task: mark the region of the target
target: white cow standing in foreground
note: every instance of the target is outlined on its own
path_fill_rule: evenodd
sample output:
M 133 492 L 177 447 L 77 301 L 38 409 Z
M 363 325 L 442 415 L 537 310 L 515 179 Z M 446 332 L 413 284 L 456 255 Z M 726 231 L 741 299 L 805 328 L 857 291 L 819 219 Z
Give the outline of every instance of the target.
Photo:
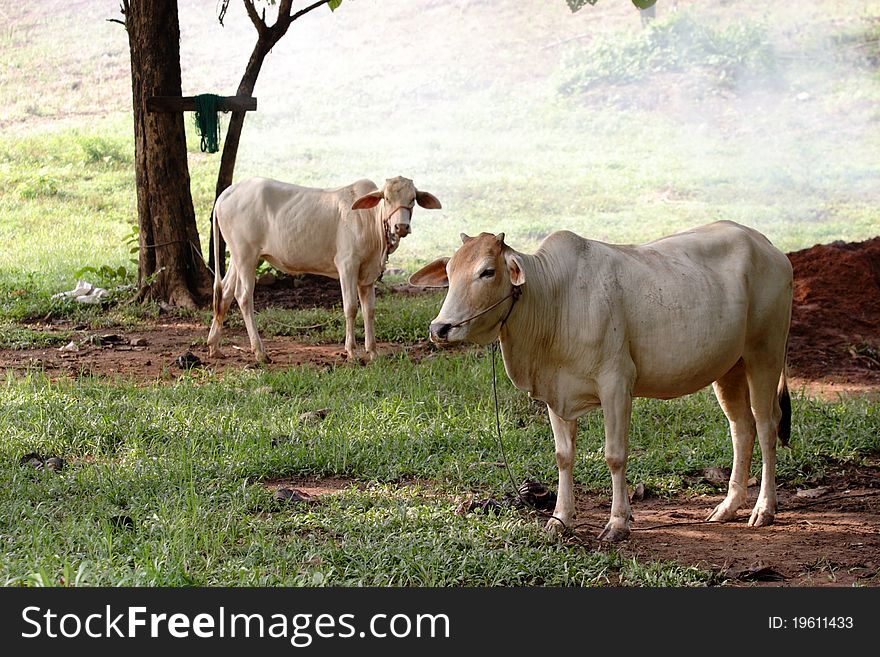
M 757 231 L 724 220 L 637 246 L 612 245 L 584 239 L 566 230 L 549 235 L 534 255 L 518 253 L 504 243 L 504 235 L 462 236 L 463 246 L 451 257 L 433 262 L 409 278 L 413 285 L 450 287 L 443 306 L 429 328 L 432 341 L 439 344 L 467 341 L 486 345 L 499 337 L 506 371 L 515 386 L 547 404 L 555 441 L 559 478 L 558 500 L 547 529 L 555 531 L 568 525 L 574 516 L 573 469 L 578 417 L 601 405 L 605 423 L 605 458 L 612 476 L 613 498 L 609 521 L 599 539 L 619 542 L 630 534 L 631 509 L 625 479 L 632 397 L 672 398 L 692 393 L 711 383 L 729 422 L 733 441 L 734 461 L 727 495 L 708 517 L 715 521 L 730 521 L 747 499 L 747 482 L 756 432 L 763 459 L 761 488 L 748 524 L 756 526 L 772 524 L 777 506 L 775 475 L 777 436 L 786 444 L 790 428 L 790 404 L 784 371 L 792 301 L 792 269 L 787 257 Z
M 215 263 L 220 262 L 218 231 L 222 232 L 230 252 L 229 268 L 221 282 L 218 267 L 215 273 L 212 324 L 207 342 L 210 356 L 218 356 L 224 317 L 234 297 L 238 301 L 253 350 L 259 363 L 268 361 L 254 321 L 253 299 L 256 266 L 262 257 L 277 269 L 292 274 L 312 273 L 339 279 L 346 322 L 345 349 L 349 358 L 354 358 L 356 350 L 355 325 L 358 298 L 363 312 L 366 353 L 372 360 L 377 354 L 374 330 L 375 302 L 375 282 L 384 271 L 388 256 L 395 251 L 401 238 L 409 234 L 414 204 L 430 209 L 441 209 L 441 204 L 432 194 L 417 190 L 410 179 L 396 177 L 386 181 L 382 189 L 365 179 L 341 188 L 329 190 L 309 188 L 262 178 L 254 178 L 230 186 L 217 198 L 213 213 Z

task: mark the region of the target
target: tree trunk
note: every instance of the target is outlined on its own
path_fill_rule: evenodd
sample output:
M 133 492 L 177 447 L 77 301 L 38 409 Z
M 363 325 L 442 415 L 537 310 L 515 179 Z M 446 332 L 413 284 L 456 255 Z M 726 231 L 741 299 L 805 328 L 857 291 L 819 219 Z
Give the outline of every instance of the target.
M 174 305 L 193 308 L 204 305 L 209 299 L 211 283 L 208 271 L 203 261 L 191 194 L 183 113 L 176 112 L 146 112 L 146 99 L 151 96 L 182 96 L 177 0 L 125 0 L 123 6 L 131 53 L 137 199 L 140 240 L 139 275 L 140 297 L 162 300 Z

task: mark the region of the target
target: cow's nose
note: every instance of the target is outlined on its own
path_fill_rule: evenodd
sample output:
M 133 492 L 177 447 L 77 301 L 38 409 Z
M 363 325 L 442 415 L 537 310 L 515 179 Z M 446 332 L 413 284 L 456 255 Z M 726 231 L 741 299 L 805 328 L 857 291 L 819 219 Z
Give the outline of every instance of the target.
M 442 323 L 438 322 L 436 323 L 432 323 L 429 330 L 432 341 L 445 341 L 452 327 L 450 323 Z
M 410 227 L 409 224 L 399 223 L 396 226 L 396 232 L 400 237 L 404 237 L 408 235 L 410 231 Z

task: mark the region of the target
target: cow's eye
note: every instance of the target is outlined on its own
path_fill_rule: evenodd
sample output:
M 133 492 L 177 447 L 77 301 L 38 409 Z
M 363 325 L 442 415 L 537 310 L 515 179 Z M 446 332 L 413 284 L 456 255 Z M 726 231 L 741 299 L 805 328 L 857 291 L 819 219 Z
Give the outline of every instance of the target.
M 482 271 L 479 276 L 481 278 L 491 278 L 495 275 L 495 271 L 496 270 L 489 268 Z

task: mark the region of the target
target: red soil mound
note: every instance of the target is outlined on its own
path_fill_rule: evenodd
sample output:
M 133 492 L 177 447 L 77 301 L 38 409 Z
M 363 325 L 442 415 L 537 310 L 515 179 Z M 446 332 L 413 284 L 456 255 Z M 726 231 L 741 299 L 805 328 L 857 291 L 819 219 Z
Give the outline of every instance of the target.
M 794 303 L 788 355 L 790 372 L 794 376 L 812 380 L 825 379 L 843 382 L 880 384 L 880 236 L 867 241 L 856 243 L 835 242 L 787 254 L 794 268 Z

